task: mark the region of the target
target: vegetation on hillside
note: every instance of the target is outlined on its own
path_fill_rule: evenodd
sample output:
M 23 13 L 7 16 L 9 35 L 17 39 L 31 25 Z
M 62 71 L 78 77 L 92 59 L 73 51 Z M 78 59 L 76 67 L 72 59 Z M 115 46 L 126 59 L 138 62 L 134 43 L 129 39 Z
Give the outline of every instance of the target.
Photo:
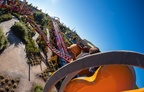
M 28 34 L 29 34 L 28 31 L 27 27 L 25 26 L 26 25 L 20 22 L 15 22 L 15 23 L 11 28 L 14 34 L 20 38 L 24 43 L 29 43 L 29 40 L 28 37 L 29 39 Z
M 38 85 L 34 85 L 33 92 L 43 92 L 43 88 L 44 89 L 42 86 Z
M 39 24 L 40 25 L 42 26 L 40 27 L 42 31 L 45 35 L 46 37 L 47 35 L 47 29 L 52 30 L 52 28 L 50 24 L 51 20 L 51 17 L 47 14 L 45 14 L 41 12 L 34 12 L 33 14 L 35 22 Z M 45 54 L 46 54 L 48 50 L 46 49 L 48 49 L 44 41 L 40 35 L 39 36 L 37 39 L 37 43 L 39 47 L 44 53 Z
M 8 44 L 8 41 L 3 32 L 1 28 L 0 29 L 0 52 L 6 48 Z
M 9 13 L 5 14 L 0 15 L 0 23 L 8 20 L 12 19 L 12 15 Z
M 24 23 L 20 22 L 15 22 L 15 23 L 11 28 L 14 34 L 20 38 L 25 44 L 26 52 L 28 58 L 28 62 L 27 63 L 32 65 L 36 65 L 41 63 L 42 60 L 41 59 L 40 50 L 36 45 L 33 39 L 32 40 L 33 33 Z
M 0 92 L 15 92 L 15 90 L 18 86 L 20 81 L 20 78 L 14 78 L 16 79 L 3 75 L 0 74 L 0 84 L 1 84 L 0 88 Z
M 37 41 L 37 43 L 39 47 L 44 53 L 45 55 L 47 52 L 46 48 L 47 50 L 46 45 L 46 44 L 42 38 L 41 35 L 39 35 L 36 41 Z M 43 28 L 42 32 L 46 35 L 47 35 L 47 33 L 46 28 Z
M 36 12 L 32 15 L 34 15 L 34 20 L 39 24 L 43 26 L 44 26 L 47 21 L 47 19 L 46 14 L 45 14 L 41 12 Z
M 31 38 L 30 38 L 28 43 L 26 45 L 26 52 L 29 53 L 39 53 L 40 52 L 39 48 L 35 45 L 34 40 Z
M 26 45 L 26 52 L 29 53 L 39 53 L 39 49 L 35 44 L 33 39 L 32 38 L 33 33 L 28 29 L 24 23 L 20 22 L 15 22 L 15 23 L 11 28 L 14 34 L 20 38 L 21 40 L 22 38 L 22 40 Z

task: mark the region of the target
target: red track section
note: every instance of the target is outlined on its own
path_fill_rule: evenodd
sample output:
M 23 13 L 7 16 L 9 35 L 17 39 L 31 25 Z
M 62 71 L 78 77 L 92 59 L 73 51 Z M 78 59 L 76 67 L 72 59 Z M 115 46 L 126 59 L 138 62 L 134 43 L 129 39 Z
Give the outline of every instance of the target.
M 54 28 L 55 32 L 54 32 L 57 37 L 57 39 L 56 39 L 58 43 L 58 47 L 61 51 L 62 50 L 63 53 L 68 53 L 67 48 L 61 35 L 59 27 L 57 23 L 52 20 L 52 21 Z
M 47 38 L 43 32 L 42 32 L 40 27 L 32 21 L 31 20 L 27 20 L 31 23 L 30 24 L 34 25 L 37 29 L 37 31 L 41 36 L 46 44 L 52 51 L 54 53 L 65 60 L 65 61 L 70 62 L 71 60 L 71 56 L 69 56 L 69 55 L 62 52 L 53 47 L 48 41 Z M 57 29 L 56 25 L 55 24 L 54 27 L 56 31 Z M 54 24 L 56 23 L 54 22 L 53 22 Z M 62 38 L 61 37 L 61 39 L 62 39 Z M 63 45 L 64 45 L 64 44 L 63 43 Z

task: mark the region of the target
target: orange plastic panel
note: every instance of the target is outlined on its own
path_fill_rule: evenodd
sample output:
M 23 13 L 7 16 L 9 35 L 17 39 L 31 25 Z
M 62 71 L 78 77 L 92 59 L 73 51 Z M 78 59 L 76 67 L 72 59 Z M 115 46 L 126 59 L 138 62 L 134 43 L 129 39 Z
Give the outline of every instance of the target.
M 133 89 L 133 85 L 135 84 L 134 81 L 133 75 L 129 68 L 127 66 L 121 65 L 107 65 L 109 66 L 104 66 L 99 68 L 95 73 L 93 76 L 89 77 L 83 77 L 77 78 L 71 81 L 67 86 L 65 90 L 65 92 L 119 92 L 127 90 Z

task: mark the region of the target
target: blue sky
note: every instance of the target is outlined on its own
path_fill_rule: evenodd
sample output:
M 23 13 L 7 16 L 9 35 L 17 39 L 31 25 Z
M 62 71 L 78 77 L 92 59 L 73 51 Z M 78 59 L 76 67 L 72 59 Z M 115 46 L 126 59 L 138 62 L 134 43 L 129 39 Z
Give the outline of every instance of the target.
M 61 22 L 65 24 L 72 29 L 74 28 L 76 31 L 81 37 L 81 38 L 86 39 L 92 42 L 95 46 L 99 47 L 101 51 L 122 50 L 129 50 L 144 53 L 144 32 L 143 34 L 144 28 L 144 0 L 41 0 L 26 0 L 30 3 L 33 3 L 33 5 L 37 6 L 45 12 L 49 14 L 51 16 L 55 16 L 59 17 Z M 135 67 L 137 79 L 137 83 L 139 87 L 144 87 L 144 69 L 136 68 Z

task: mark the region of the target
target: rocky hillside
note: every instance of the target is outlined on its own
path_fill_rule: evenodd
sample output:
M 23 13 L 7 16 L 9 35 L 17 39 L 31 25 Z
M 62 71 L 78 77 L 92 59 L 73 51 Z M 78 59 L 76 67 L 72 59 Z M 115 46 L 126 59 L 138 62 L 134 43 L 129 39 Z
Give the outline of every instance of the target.
M 13 15 L 13 17 L 7 20 L 4 19 L 0 24 L 0 47 L 0 68 L 1 66 L 0 73 L 0 92 L 42 92 L 43 88 L 48 77 L 49 76 L 45 75 L 47 77 L 39 77 L 40 74 L 44 74 L 42 73 L 47 69 L 47 65 L 45 64 L 46 60 L 44 53 L 40 48 L 44 48 L 42 47 L 39 48 L 39 47 L 36 41 L 39 36 L 39 35 L 36 31 L 35 33 L 31 38 L 29 37 L 28 36 L 27 41 L 30 41 L 35 46 L 32 46 L 32 44 L 24 42 L 23 38 L 21 38 L 22 34 L 19 34 L 19 37 L 15 32 L 15 31 L 19 31 L 19 29 L 14 30 L 10 30 L 18 25 L 15 24 L 19 23 L 23 23 L 15 17 Z M 49 50 L 48 49 L 47 56 L 49 60 L 50 58 L 53 53 Z M 50 30 L 46 29 L 48 39 L 49 37 L 50 39 L 49 31 Z M 39 51 L 35 53 L 36 47 L 38 50 Z M 35 91 L 37 90 L 42 90 L 40 91 Z M 22 27 L 20 30 L 24 27 L 20 26 Z
M 14 79 L 19 79 L 19 84 L 17 84 L 17 86 L 15 90 L 15 92 L 31 92 L 31 91 L 34 86 L 35 85 L 39 85 L 44 86 L 45 84 L 45 82 L 37 76 L 40 73 L 44 70 L 46 69 L 46 65 L 42 62 L 41 61 L 41 66 L 39 65 L 34 66 L 29 68 L 29 66 L 26 61 L 27 61 L 27 59 L 25 49 L 25 45 L 18 37 L 13 34 L 12 30 L 9 29 L 14 25 L 14 23 L 18 21 L 18 20 L 14 18 L 10 20 L 2 23 L 1 22 L 0 26 L 2 30 L 5 35 L 6 38 L 7 36 L 8 41 L 8 45 L 4 51 L 0 54 L 0 68 L 1 66 L 0 72 L 0 76 L 4 76 L 4 79 L 2 80 L 1 81 L 5 80 L 7 77 L 9 80 Z M 6 85 L 6 83 L 3 87 L 1 83 L 2 88 L 5 89 Z M 30 76 L 30 80 L 29 77 L 29 75 Z M 30 71 L 30 75 L 29 74 Z

